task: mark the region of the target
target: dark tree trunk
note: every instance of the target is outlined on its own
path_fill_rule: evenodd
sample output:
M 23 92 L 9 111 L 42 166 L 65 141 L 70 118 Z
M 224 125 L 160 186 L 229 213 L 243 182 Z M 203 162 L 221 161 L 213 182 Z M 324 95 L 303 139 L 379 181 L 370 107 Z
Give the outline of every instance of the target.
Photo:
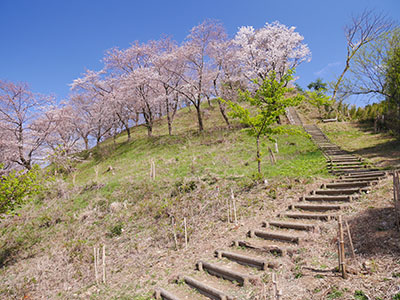
M 219 108 L 222 115 L 228 127 L 229 129 L 230 127 L 230 123 L 225 111 L 225 108 L 222 102 L 218 99 Z

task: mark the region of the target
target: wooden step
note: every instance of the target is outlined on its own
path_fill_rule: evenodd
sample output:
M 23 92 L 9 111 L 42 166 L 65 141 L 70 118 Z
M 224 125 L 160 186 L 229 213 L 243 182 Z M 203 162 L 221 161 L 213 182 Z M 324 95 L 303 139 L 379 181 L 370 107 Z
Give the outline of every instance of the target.
M 384 177 L 368 176 L 363 176 L 365 177 L 361 177 L 351 178 L 353 177 L 347 178 L 341 178 L 340 180 L 334 181 L 337 182 L 356 182 L 373 181 L 378 181 Z
M 281 228 L 291 229 L 300 230 L 312 231 L 316 229 L 316 225 L 314 224 L 300 223 L 294 222 L 290 222 L 279 220 L 270 220 L 272 221 L 264 222 L 265 227 L 267 227 L 267 228 L 271 226 Z
M 162 288 L 158 287 L 155 290 L 154 295 L 155 299 L 175 300 L 180 300 L 182 299 L 172 293 Z
M 209 274 L 231 281 L 236 282 L 243 286 L 247 286 L 250 282 L 254 284 L 255 283 L 261 281 L 258 277 L 246 274 L 241 273 L 230 269 L 216 264 L 203 261 L 199 261 L 197 264 L 198 271 L 202 271 L 206 270 Z
M 263 254 L 268 253 L 275 255 L 283 256 L 288 254 L 292 255 L 297 252 L 296 248 L 290 248 L 285 242 L 285 245 L 281 245 L 279 242 L 273 241 L 274 242 L 262 240 L 253 239 L 251 240 L 239 240 L 233 241 L 233 246 L 246 248 Z M 276 266 L 274 268 L 279 268 L 279 263 L 270 263 Z
M 321 187 L 321 188 L 326 189 L 333 189 L 352 188 L 364 188 L 372 185 L 378 183 L 376 182 L 365 181 L 361 181 L 359 182 L 340 182 L 324 184 Z
M 339 178 L 356 178 L 368 176 L 384 177 L 388 175 L 387 174 L 386 172 L 374 171 L 376 172 L 372 171 L 374 172 L 364 172 L 360 174 L 354 173 L 355 174 L 350 173 L 342 176 Z
M 216 250 L 215 253 L 217 257 L 221 259 L 223 257 L 236 262 L 242 264 L 262 270 L 266 270 L 268 268 L 275 268 L 277 267 L 276 263 L 268 262 L 266 260 L 245 255 L 227 251 L 221 250 Z
M 258 237 L 269 240 L 274 240 L 291 243 L 300 244 L 301 238 L 298 236 L 291 234 L 281 232 L 277 231 L 268 231 L 254 230 L 250 230 L 249 232 L 249 236 L 253 238 L 254 237 Z
M 179 280 L 184 282 L 190 287 L 195 289 L 200 293 L 212 299 L 223 300 L 227 300 L 232 299 L 224 292 L 209 285 L 205 283 L 195 279 L 193 277 L 187 276 L 180 276 Z
M 290 206 L 289 209 L 298 209 L 310 211 L 321 211 L 336 210 L 340 210 L 349 206 L 346 205 L 338 204 L 294 204 Z
M 335 215 L 330 214 L 326 214 L 318 213 L 320 214 L 314 213 L 305 213 L 295 212 L 291 213 L 285 212 L 287 213 L 282 213 L 281 212 L 280 217 L 292 218 L 299 219 L 311 219 L 315 220 L 328 221 L 336 217 L 333 216 Z
M 340 201 L 349 202 L 353 200 L 353 196 L 345 195 L 336 195 L 332 196 L 328 195 L 312 195 L 310 196 L 304 196 L 299 199 L 302 201 L 314 201 L 329 202 L 333 202 Z
M 346 189 L 327 189 L 315 190 L 310 193 L 313 195 L 350 195 L 369 191 L 369 188 L 350 188 Z

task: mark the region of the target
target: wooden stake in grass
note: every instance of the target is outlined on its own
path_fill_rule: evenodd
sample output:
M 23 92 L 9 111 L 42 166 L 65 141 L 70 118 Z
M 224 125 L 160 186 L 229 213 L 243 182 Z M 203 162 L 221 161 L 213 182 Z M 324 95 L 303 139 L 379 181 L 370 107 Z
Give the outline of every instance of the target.
M 153 180 L 155 180 L 156 174 L 155 168 L 155 164 L 153 160 L 151 160 L 150 163 L 150 178 Z
M 234 219 L 235 224 L 239 223 L 238 222 L 237 220 L 236 205 L 235 197 L 232 188 L 231 191 L 231 197 L 233 205 Z
M 349 225 L 347 221 L 345 221 L 346 226 L 347 230 L 347 233 L 349 240 L 352 252 L 352 256 L 354 260 L 356 259 L 354 247 L 352 239 Z
M 98 248 L 94 247 L 94 262 L 95 278 L 97 286 L 99 284 L 98 280 L 98 276 L 97 261 L 98 260 L 97 253 L 97 249 Z
M 346 267 L 345 262 L 345 257 L 344 240 L 343 227 L 342 220 L 342 216 L 339 216 L 338 219 L 339 235 L 340 253 L 340 264 L 341 264 L 340 268 L 342 272 L 342 275 L 343 279 L 347 279 Z
M 271 163 L 272 165 L 276 163 L 276 159 L 274 154 L 270 147 L 268 147 L 268 149 L 270 156 Z
M 282 291 L 281 292 L 278 288 L 278 282 L 276 273 L 272 273 L 272 281 L 274 289 L 274 290 L 273 294 L 276 300 L 280 300 L 281 299 Z
M 106 262 L 105 249 L 105 245 L 103 245 L 102 252 L 102 259 L 103 275 L 103 284 L 106 284 Z
M 226 198 L 227 200 L 226 199 L 227 203 L 226 201 L 227 209 L 227 222 L 230 223 L 230 202 L 229 198 Z
M 396 223 L 398 231 L 400 231 L 400 187 L 399 172 L 395 171 L 393 173 L 393 187 L 394 199 L 394 203 L 396 218 Z
M 172 215 L 171 217 L 171 223 L 173 227 L 173 233 L 175 248 L 175 250 L 178 250 L 178 243 L 176 231 L 176 226 L 175 219 Z
M 184 219 L 184 225 L 185 241 L 185 249 L 187 249 L 188 245 L 187 229 L 186 216 Z
M 275 152 L 278 153 L 279 153 L 278 143 L 276 141 L 275 143 Z

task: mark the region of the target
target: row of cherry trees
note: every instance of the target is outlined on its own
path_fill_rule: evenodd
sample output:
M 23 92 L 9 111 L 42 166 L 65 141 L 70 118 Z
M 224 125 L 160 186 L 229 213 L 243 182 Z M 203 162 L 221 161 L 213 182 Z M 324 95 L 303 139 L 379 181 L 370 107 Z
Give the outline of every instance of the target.
M 265 79 L 272 70 L 279 76 L 283 76 L 289 70 L 310 59 L 310 52 L 301 35 L 291 28 L 276 22 L 268 24 L 258 30 L 248 26 L 240 28 L 233 39 L 229 38 L 223 26 L 218 21 L 208 20 L 193 28 L 181 45 L 168 37 L 145 43 L 134 42 L 128 49 L 113 48 L 107 51 L 103 59 L 104 68 L 98 71 L 88 70 L 71 84 L 71 96 L 57 106 L 52 98 L 32 93 L 26 84 L 0 81 L 0 161 L 6 166 L 19 165 L 30 170 L 34 159 L 48 157 L 58 158 L 84 148 L 88 149 L 92 140 L 97 143 L 124 130 L 131 140 L 130 128 L 134 122 L 142 122 L 147 129 L 148 135 L 152 135 L 154 121 L 162 116 L 166 116 L 170 135 L 173 131 L 173 121 L 177 108 L 190 105 L 194 107 L 199 131 L 204 129 L 201 102 L 216 97 L 222 116 L 229 127 L 229 123 L 224 102 L 218 99 L 235 99 L 239 88 L 256 89 L 253 79 Z

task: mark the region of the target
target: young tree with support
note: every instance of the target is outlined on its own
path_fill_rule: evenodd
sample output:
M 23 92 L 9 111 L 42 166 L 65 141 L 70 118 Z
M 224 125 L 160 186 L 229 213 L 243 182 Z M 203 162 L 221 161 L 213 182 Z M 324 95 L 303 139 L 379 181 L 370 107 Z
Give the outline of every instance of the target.
M 232 110 L 229 114 L 233 117 L 239 119 L 240 123 L 248 126 L 247 132 L 256 138 L 256 157 L 258 174 L 261 175 L 261 159 L 262 155 L 260 145 L 260 138 L 264 136 L 272 142 L 275 142 L 274 136 L 281 133 L 297 133 L 298 130 L 286 128 L 275 125 L 278 117 L 285 114 L 285 109 L 290 106 L 296 106 L 305 98 L 302 95 L 288 96 L 293 89 L 286 86 L 293 80 L 293 70 L 289 69 L 286 74 L 279 75 L 274 71 L 269 72 L 268 76 L 261 80 L 257 79 L 253 80 L 257 87 L 256 91 L 252 92 L 248 90 L 239 92 L 239 104 L 231 101 L 226 101 Z M 240 102 L 246 104 L 240 106 Z

